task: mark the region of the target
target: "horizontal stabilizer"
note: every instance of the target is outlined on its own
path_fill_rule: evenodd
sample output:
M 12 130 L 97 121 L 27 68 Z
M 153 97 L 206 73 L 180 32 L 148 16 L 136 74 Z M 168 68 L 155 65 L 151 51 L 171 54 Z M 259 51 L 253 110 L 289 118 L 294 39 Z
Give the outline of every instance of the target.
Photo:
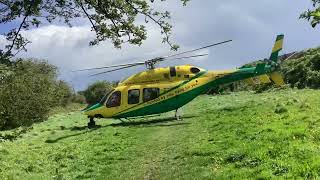
M 258 78 L 260 83 L 271 83 L 271 79 L 270 81 L 269 76 L 265 75 L 262 75 L 257 77 Z
M 271 83 L 271 80 L 270 80 L 268 75 L 263 75 L 259 76 L 251 78 L 245 79 L 244 82 L 249 85 L 265 84 L 270 83 Z
M 274 72 L 270 74 L 269 73 L 270 78 L 275 84 L 279 86 L 283 86 L 285 83 L 282 76 L 280 72 Z

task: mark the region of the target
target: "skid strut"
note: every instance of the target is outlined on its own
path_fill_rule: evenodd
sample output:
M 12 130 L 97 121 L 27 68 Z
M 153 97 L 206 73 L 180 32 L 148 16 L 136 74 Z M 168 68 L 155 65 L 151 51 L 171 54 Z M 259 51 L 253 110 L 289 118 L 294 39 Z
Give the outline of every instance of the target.
M 175 113 L 175 117 L 178 121 L 182 120 L 180 116 L 178 110 L 180 109 L 176 109 Z
M 89 118 L 88 128 L 92 128 L 96 126 L 94 119 L 94 117 L 89 117 L 90 119 Z

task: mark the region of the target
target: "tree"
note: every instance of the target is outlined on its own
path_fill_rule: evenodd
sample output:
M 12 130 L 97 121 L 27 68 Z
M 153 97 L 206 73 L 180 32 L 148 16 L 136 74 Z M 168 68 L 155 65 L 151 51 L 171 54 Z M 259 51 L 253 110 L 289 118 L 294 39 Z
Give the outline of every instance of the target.
M 303 13 L 301 14 L 300 18 L 304 19 L 308 19 L 306 20 L 310 21 L 312 27 L 316 27 L 320 22 L 320 0 L 312 0 L 314 9 L 311 10 L 309 9 Z
M 155 0 L 0 0 L 0 25 L 11 23 L 19 25 L 5 33 L 6 38 L 9 43 L 4 50 L 0 50 L 0 63 L 17 54 L 22 50 L 26 50 L 26 45 L 31 42 L 21 35 L 21 30 L 27 30 L 31 28 L 36 28 L 45 23 L 53 23 L 56 21 L 61 21 L 70 26 L 74 24 L 76 19 L 81 18 L 86 18 L 90 21 L 92 28 L 96 35 L 94 39 L 90 43 L 90 45 L 95 45 L 104 40 L 110 39 L 116 48 L 120 48 L 123 43 L 128 43 L 136 45 L 141 45 L 143 41 L 147 38 L 147 32 L 144 24 L 151 21 L 158 25 L 163 35 L 163 43 L 168 43 L 174 51 L 179 47 L 171 42 L 170 38 L 172 26 L 167 22 L 171 18 L 169 11 L 158 11 L 151 7 Z M 190 0 L 179 0 L 185 5 Z
M 70 88 L 68 87 L 66 83 L 57 80 L 57 68 L 54 66 L 42 61 L 28 60 L 21 60 L 10 67 L 0 64 L 0 130 L 18 127 L 21 126 L 28 126 L 35 122 L 45 121 L 51 108 L 59 105 L 68 97 L 71 92 Z
M 86 99 L 86 102 L 90 105 L 92 105 L 98 103 L 106 94 L 106 93 L 110 92 L 113 88 L 114 87 L 114 83 L 112 83 L 105 81 L 98 81 L 90 85 L 89 86 L 86 90 L 80 93 L 84 95 Z
M 55 91 L 56 102 L 55 103 L 56 106 L 65 106 L 71 103 L 72 99 L 75 94 L 73 90 L 69 84 L 64 81 L 60 80 L 56 82 Z

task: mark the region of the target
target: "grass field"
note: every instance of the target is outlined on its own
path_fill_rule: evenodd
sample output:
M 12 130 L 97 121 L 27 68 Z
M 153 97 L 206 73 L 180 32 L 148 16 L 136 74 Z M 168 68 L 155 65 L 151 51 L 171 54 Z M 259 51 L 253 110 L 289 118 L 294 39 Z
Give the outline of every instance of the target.
M 211 96 L 203 95 L 184 107 L 181 111 L 184 117 L 183 121 L 177 121 L 172 118 L 173 112 L 161 116 L 124 123 L 117 121 L 100 120 L 96 123 L 102 127 L 90 130 L 86 129 L 87 119 L 78 112 L 54 115 L 48 121 L 34 125 L 32 129 L 21 135 L 16 139 L 0 141 L 0 179 L 231 179 L 257 178 L 261 179 L 280 178 L 320 178 L 320 91 L 312 90 L 282 90 L 258 94 L 243 92 L 229 95 L 217 96 Z M 3 137 L 14 137 L 15 131 L 1 132 Z

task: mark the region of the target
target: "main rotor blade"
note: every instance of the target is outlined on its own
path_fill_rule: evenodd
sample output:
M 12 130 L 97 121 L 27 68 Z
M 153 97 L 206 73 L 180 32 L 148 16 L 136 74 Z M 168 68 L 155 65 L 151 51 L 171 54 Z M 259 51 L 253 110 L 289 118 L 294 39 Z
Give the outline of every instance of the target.
M 106 69 L 110 68 L 119 67 L 130 67 L 135 66 L 142 65 L 146 64 L 143 62 L 136 62 L 138 63 L 134 63 L 122 64 L 109 66 L 99 67 L 93 68 L 83 69 L 71 71 L 74 72 L 86 71 L 93 70 Z
M 173 60 L 188 59 L 189 58 L 200 57 L 210 55 L 208 54 L 202 54 L 198 55 L 188 56 L 176 58 L 169 59 L 171 58 L 167 59 L 168 58 L 160 60 L 159 61 Z
M 176 54 L 163 57 L 163 58 L 167 58 L 177 56 L 184 54 L 193 52 L 197 51 L 211 47 L 226 43 L 230 42 L 233 40 L 229 40 L 225 41 L 213 44 L 199 48 L 192 50 L 187 51 Z
M 287 58 L 282 60 L 283 61 L 289 60 L 290 59 L 295 56 L 298 52 L 296 52 L 298 51 L 294 52 L 288 57 Z
M 90 75 L 91 76 L 95 76 L 107 73 L 120 70 L 123 69 L 124 69 L 136 66 L 137 65 L 133 65 L 129 66 L 118 68 L 111 70 L 98 73 Z

